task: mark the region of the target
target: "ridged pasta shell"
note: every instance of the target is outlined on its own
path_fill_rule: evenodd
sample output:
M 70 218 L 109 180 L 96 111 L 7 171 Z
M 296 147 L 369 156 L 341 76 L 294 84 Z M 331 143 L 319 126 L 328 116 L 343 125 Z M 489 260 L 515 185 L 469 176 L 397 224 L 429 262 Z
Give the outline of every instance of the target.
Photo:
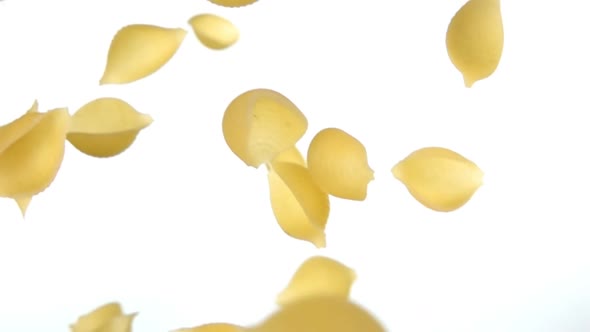
M 294 146 L 307 130 L 308 124 L 306 117 L 290 100 L 278 92 L 267 89 L 254 89 L 241 94 L 232 101 L 226 109 L 222 121 L 222 127 L 224 138 L 231 151 L 243 161 L 246 165 L 258 168 L 262 164 L 270 162 L 280 153 Z
M 93 332 L 97 330 L 102 327 L 115 318 L 124 315 L 120 304 L 113 302 L 112 303 L 108 303 L 99 307 L 87 314 L 80 316 L 76 322 L 70 326 L 71 332 Z
M 194 33 L 199 41 L 205 46 L 214 50 L 221 50 L 230 47 L 238 41 L 240 34 L 238 29 L 231 21 L 219 16 L 211 14 L 200 14 L 192 17 L 189 21 Z
M 240 332 L 244 331 L 242 328 L 236 325 L 225 323 L 212 323 L 190 328 L 185 328 L 177 330 L 171 332 Z
M 100 98 L 92 101 L 81 107 L 72 117 L 72 123 L 67 138 L 70 143 L 80 151 L 88 155 L 102 158 L 111 157 L 120 154 L 131 146 L 140 131 L 150 125 L 153 121 L 151 116 L 137 112 L 133 107 L 123 100 L 116 98 Z
M 168 28 L 151 25 L 141 24 L 132 24 L 124 27 L 118 31 L 111 42 L 103 75 L 100 81 L 100 85 L 109 84 L 123 84 L 133 82 L 151 75 L 165 65 L 174 55 L 183 41 L 187 33 L 186 29 L 178 28 Z
M 254 3 L 258 0 L 208 0 L 212 3 L 220 6 L 227 7 L 233 7 L 231 8 L 237 7 L 241 7 L 249 5 Z

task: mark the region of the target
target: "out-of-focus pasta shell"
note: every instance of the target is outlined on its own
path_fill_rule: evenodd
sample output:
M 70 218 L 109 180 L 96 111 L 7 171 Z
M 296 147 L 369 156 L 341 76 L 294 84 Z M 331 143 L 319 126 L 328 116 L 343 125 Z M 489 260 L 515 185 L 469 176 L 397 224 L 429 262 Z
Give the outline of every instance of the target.
M 131 332 L 134 319 L 137 315 L 137 313 L 133 313 L 131 314 L 121 315 L 113 318 L 107 323 L 94 332 Z
M 336 128 L 328 128 L 320 131 L 316 135 L 312 140 L 309 146 L 307 157 L 308 168 L 314 180 L 323 191 L 333 196 L 346 199 L 361 201 L 366 199 L 368 185 L 374 178 L 374 173 L 368 163 L 368 159 L 366 150 L 362 143 L 344 131 Z
M 325 297 L 311 297 L 296 301 L 282 307 L 257 326 L 254 326 L 247 329 L 248 332 L 385 332 L 385 329 L 379 321 L 370 313 L 365 309 L 356 304 L 340 297 L 329 296 Z
M 43 113 L 33 112 L 28 112 L 15 121 L 0 128 L 0 197 L 19 198 L 33 196 L 45 190 L 54 180 L 63 160 L 64 155 L 66 135 L 70 122 L 70 116 L 66 108 L 60 108 Z
M 392 172 L 395 178 L 402 182 L 413 197 L 423 205 L 435 211 L 446 212 L 458 209 L 470 200 L 472 196 L 483 183 L 484 173 L 476 164 L 457 153 L 448 149 L 439 147 L 426 147 L 412 153 L 393 167 Z
M 287 98 L 278 92 L 267 89 L 254 89 L 241 94 L 230 103 L 224 114 L 222 124 L 223 135 L 228 146 L 246 165 L 258 168 L 262 164 L 270 162 L 282 152 L 294 146 L 305 133 L 308 127 L 307 119 L 301 111 Z
M 284 232 L 294 238 L 310 242 L 320 249 L 326 246 L 326 240 L 324 230 L 329 216 L 330 206 L 328 195 L 322 192 L 313 181 L 307 169 L 297 164 L 280 162 L 274 163 L 268 174 L 268 178 L 270 189 L 270 199 L 273 212 L 278 223 Z
M 112 41 L 108 53 L 106 65 L 100 83 L 101 85 L 108 84 L 120 84 L 129 83 L 147 77 L 161 68 L 172 58 L 180 46 L 187 33 L 186 29 L 178 28 L 166 28 L 152 25 L 140 24 L 132 24 L 124 27 L 117 32 Z
M 115 318 L 123 315 L 122 309 L 119 303 L 112 302 L 114 303 L 108 303 L 99 307 L 87 314 L 83 315 L 78 318 L 77 322 L 71 325 L 70 328 L 72 332 L 92 332 L 96 331 L 108 323 Z
M 285 289 L 277 296 L 277 304 L 283 306 L 288 304 L 305 298 L 319 296 L 333 296 L 348 299 L 353 284 L 356 278 L 356 272 L 349 267 L 337 261 L 327 257 L 319 256 L 314 256 L 303 262 L 294 275 Z
M 241 7 L 255 3 L 258 0 L 209 0 L 210 2 L 220 6 L 227 7 Z
M 190 328 L 185 328 L 173 331 L 171 332 L 242 332 L 243 330 L 242 328 L 236 325 L 225 323 L 212 323 Z
M 211 14 L 200 14 L 192 17 L 189 22 L 198 40 L 205 46 L 211 49 L 217 50 L 221 50 L 229 47 L 237 42 L 240 34 L 238 29 L 231 21 L 219 16 Z
M 151 116 L 137 112 L 133 107 L 121 99 L 113 98 L 99 98 L 88 103 L 81 107 L 72 117 L 72 124 L 67 136 L 68 141 L 81 152 L 91 156 L 104 158 L 118 155 L 130 147 L 135 140 L 140 131 L 150 125 L 153 121 Z

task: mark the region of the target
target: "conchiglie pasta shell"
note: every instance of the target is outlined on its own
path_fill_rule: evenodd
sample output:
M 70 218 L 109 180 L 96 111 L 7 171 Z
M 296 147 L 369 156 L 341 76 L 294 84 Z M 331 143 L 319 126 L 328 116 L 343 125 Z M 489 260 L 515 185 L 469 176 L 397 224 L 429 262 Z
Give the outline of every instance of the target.
M 133 314 L 122 315 L 115 317 L 96 331 L 97 332 L 131 332 L 134 319 L 137 315 L 137 313 L 131 313 Z
M 262 164 L 270 162 L 280 153 L 294 146 L 297 142 L 306 132 L 308 125 L 307 119 L 299 109 L 291 101 L 281 94 L 275 91 L 267 89 L 256 89 L 245 92 L 234 99 L 227 108 L 224 114 L 222 124 L 223 135 L 228 146 L 246 165 L 258 168 Z
M 356 278 L 356 273 L 352 269 L 337 261 L 327 257 L 319 256 L 315 256 L 306 260 L 297 270 L 287 286 L 278 296 L 276 301 L 278 305 L 283 306 L 288 304 L 305 298 L 319 296 L 329 296 L 340 297 L 344 299 L 348 299 L 353 284 Z
M 373 315 L 363 308 L 358 305 L 340 297 L 327 297 L 311 297 L 296 301 L 282 307 L 259 325 L 247 329 L 248 332 L 364 332 L 385 332 L 385 328 L 382 325 Z
M 205 46 L 214 50 L 220 50 L 225 49 L 236 43 L 239 38 L 239 31 L 233 23 L 222 17 L 211 14 L 200 14 L 192 17 L 189 22 L 198 40 Z
M 476 164 L 457 153 L 448 149 L 439 147 L 430 147 L 416 150 L 392 168 L 393 176 L 404 184 L 412 196 L 423 205 L 435 211 L 447 212 L 455 210 L 467 203 L 482 184 L 484 173 Z
M 307 157 L 308 168 L 314 180 L 323 191 L 333 196 L 346 199 L 361 201 L 366 199 L 367 193 L 367 186 L 374 178 L 374 171 L 369 167 L 366 149 L 361 142 L 342 130 L 335 128 L 328 128 L 320 131 L 316 135 L 312 140 L 309 146 Z
M 75 323 L 70 326 L 71 332 L 92 332 L 97 330 L 107 324 L 115 318 L 123 315 L 123 311 L 119 303 L 108 303 L 101 306 L 89 313 L 79 317 L 76 323 Z
M 67 109 L 63 108 L 42 113 L 28 112 L 19 119 L 7 125 L 0 128 L 0 196 L 14 198 L 33 196 L 45 190 L 54 180 L 63 160 L 64 155 L 66 134 L 70 123 L 70 116 Z M 14 125 L 19 128 L 10 128 Z
M 275 163 L 269 171 L 268 177 L 272 210 L 279 225 L 285 233 L 294 238 L 310 242 L 320 249 L 326 246 L 326 240 L 324 230 L 328 219 L 330 208 L 329 198 L 314 183 L 307 169 L 299 165 L 291 163 Z
M 242 328 L 236 325 L 225 323 L 212 323 L 190 328 L 186 328 L 173 331 L 171 332 L 242 332 L 243 330 Z
M 133 107 L 121 99 L 113 98 L 99 98 L 88 103 L 81 107 L 72 117 L 72 124 L 67 136 L 68 141 L 80 151 L 88 155 L 102 158 L 111 157 L 120 154 L 131 146 L 140 131 L 150 125 L 153 121 L 151 116 L 137 112 Z
M 105 69 L 99 84 L 121 84 L 133 82 L 151 75 L 165 65 L 174 55 L 180 46 L 187 33 L 186 29 L 178 28 L 165 28 L 152 25 L 138 24 L 132 24 L 124 27 L 116 33 L 112 41 L 109 49 Z
M 212 3 L 220 6 L 227 7 L 241 7 L 249 5 L 254 3 L 258 0 L 208 0 Z
M 307 167 L 305 160 L 300 151 L 296 147 L 292 147 L 278 154 L 270 163 L 267 163 L 267 168 L 270 169 L 274 163 L 293 163 L 299 165 L 303 167 Z

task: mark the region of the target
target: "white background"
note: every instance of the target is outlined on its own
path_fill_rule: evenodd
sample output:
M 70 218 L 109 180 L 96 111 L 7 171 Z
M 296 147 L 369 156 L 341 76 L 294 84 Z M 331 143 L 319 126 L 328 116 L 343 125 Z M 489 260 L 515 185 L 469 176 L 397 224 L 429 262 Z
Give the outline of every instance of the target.
M 359 276 L 351 296 L 374 312 L 392 332 L 585 332 L 590 330 L 590 214 L 587 210 L 590 166 L 588 33 L 590 26 L 583 1 L 504 1 L 503 6 L 505 37 L 504 55 L 495 75 L 468 90 L 445 52 L 445 34 L 449 20 L 465 1 L 341 1 L 264 0 L 246 8 L 226 9 L 201 0 L 4 0 L 0 5 L 0 119 L 4 124 L 20 116 L 38 98 L 41 110 L 67 106 L 73 112 L 88 101 L 105 96 L 121 98 L 156 120 L 123 155 L 103 160 L 87 157 L 68 145 L 65 161 L 52 187 L 34 199 L 24 221 L 12 200 L 0 200 L 0 332 L 64 331 L 80 315 L 108 301 L 120 301 L 128 312 L 139 311 L 134 332 L 164 331 L 218 321 L 246 324 L 256 323 L 275 309 L 274 300 L 301 262 L 315 254 L 328 255 L 354 268 Z M 310 244 L 290 238 L 281 231 L 272 215 L 264 169 L 247 168 L 224 144 L 220 120 L 227 104 L 240 93 L 259 87 L 277 90 L 292 100 L 309 118 L 309 130 L 298 146 L 304 151 L 314 134 L 324 127 L 339 127 L 364 142 L 375 176 L 365 203 L 333 199 L 327 231 L 328 249 L 318 251 Z M 133 22 L 185 28 L 189 17 L 208 11 L 231 19 L 241 29 L 242 39 L 228 51 L 212 51 L 199 44 L 191 30 L 174 59 L 154 75 L 130 85 L 98 87 L 111 38 L 119 28 Z M 435 213 L 418 204 L 390 173 L 391 166 L 416 149 L 433 145 L 451 148 L 476 162 L 486 173 L 485 184 L 467 205 L 453 213 Z

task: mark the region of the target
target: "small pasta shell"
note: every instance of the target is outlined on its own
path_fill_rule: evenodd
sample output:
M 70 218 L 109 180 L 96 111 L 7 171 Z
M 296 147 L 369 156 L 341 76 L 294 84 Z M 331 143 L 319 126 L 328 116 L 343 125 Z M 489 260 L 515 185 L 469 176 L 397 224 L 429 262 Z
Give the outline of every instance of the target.
M 229 47 L 237 42 L 239 38 L 239 31 L 235 25 L 231 21 L 219 16 L 211 14 L 200 14 L 192 17 L 189 21 L 194 33 L 199 41 L 205 46 L 214 50 L 221 50 Z
M 152 25 L 140 24 L 134 24 L 123 27 L 116 33 L 110 45 L 105 68 L 99 84 L 123 84 L 133 82 L 151 75 L 165 65 L 174 55 L 180 46 L 187 33 L 186 29 L 178 28 L 166 28 Z
M 392 173 L 396 179 L 402 182 L 413 197 L 424 206 L 433 210 L 441 212 L 449 212 L 457 209 L 467 203 L 482 184 L 484 173 L 476 164 L 457 153 L 448 149 L 439 147 L 428 147 L 417 150 L 401 161 L 392 168 Z
M 79 317 L 76 323 L 72 324 L 70 327 L 71 332 L 92 332 L 97 330 L 105 325 L 115 318 L 123 315 L 122 309 L 119 303 L 111 302 L 113 303 L 108 303 L 97 308 L 89 313 Z
M 67 136 L 69 142 L 80 151 L 90 156 L 102 158 L 111 157 L 120 154 L 131 146 L 140 131 L 150 125 L 153 121 L 151 116 L 137 112 L 133 107 L 121 99 L 113 98 L 99 98 L 88 103 L 81 107 L 72 117 L 72 124 Z
M 240 158 L 246 165 L 257 168 L 262 164 L 270 162 L 280 153 L 294 146 L 307 130 L 308 124 L 306 117 L 290 100 L 278 92 L 267 89 L 254 89 L 241 94 L 232 101 L 225 111 L 222 123 L 222 128 L 225 141 L 234 154 Z
M 278 305 L 283 306 L 295 301 L 310 297 L 319 296 L 333 296 L 348 299 L 353 284 L 356 278 L 356 274 L 354 270 L 337 261 L 327 257 L 319 256 L 315 256 L 306 260 L 297 270 L 287 286 L 278 296 L 276 301 Z
M 176 330 L 171 332 L 240 332 L 244 331 L 242 328 L 236 325 L 225 323 L 212 323 L 190 328 L 185 328 Z
M 60 108 L 43 113 L 33 112 L 28 112 L 18 119 L 0 128 L 0 197 L 19 198 L 33 196 L 45 190 L 54 180 L 63 160 L 64 155 L 66 134 L 70 123 L 70 116 L 66 108 Z
M 279 225 L 286 234 L 294 238 L 310 242 L 318 248 L 323 248 L 327 244 L 324 231 L 330 211 L 329 197 L 319 189 L 313 181 L 307 169 L 299 165 L 291 163 L 275 163 L 269 171 L 268 177 L 272 210 Z
M 305 331 L 326 332 L 385 332 L 385 329 L 379 321 L 370 313 L 365 309 L 354 303 L 340 297 L 326 296 L 304 298 L 282 307 L 277 311 L 272 314 L 264 321 L 258 325 L 247 329 L 248 332 L 301 332 Z
M 309 146 L 307 157 L 308 168 L 314 180 L 323 191 L 333 196 L 345 199 L 361 201 L 366 200 L 368 183 L 374 179 L 374 173 L 368 164 L 368 159 L 366 150 L 362 143 L 344 131 L 336 128 L 328 128 L 320 131 L 316 135 L 312 140 Z
M 292 147 L 278 154 L 270 163 L 267 163 L 267 169 L 270 169 L 274 163 L 293 163 L 299 165 L 303 167 L 307 167 L 306 163 L 302 155 L 296 147 Z
M 220 6 L 227 7 L 241 7 L 249 5 L 254 3 L 258 0 L 208 0 L 212 3 Z

